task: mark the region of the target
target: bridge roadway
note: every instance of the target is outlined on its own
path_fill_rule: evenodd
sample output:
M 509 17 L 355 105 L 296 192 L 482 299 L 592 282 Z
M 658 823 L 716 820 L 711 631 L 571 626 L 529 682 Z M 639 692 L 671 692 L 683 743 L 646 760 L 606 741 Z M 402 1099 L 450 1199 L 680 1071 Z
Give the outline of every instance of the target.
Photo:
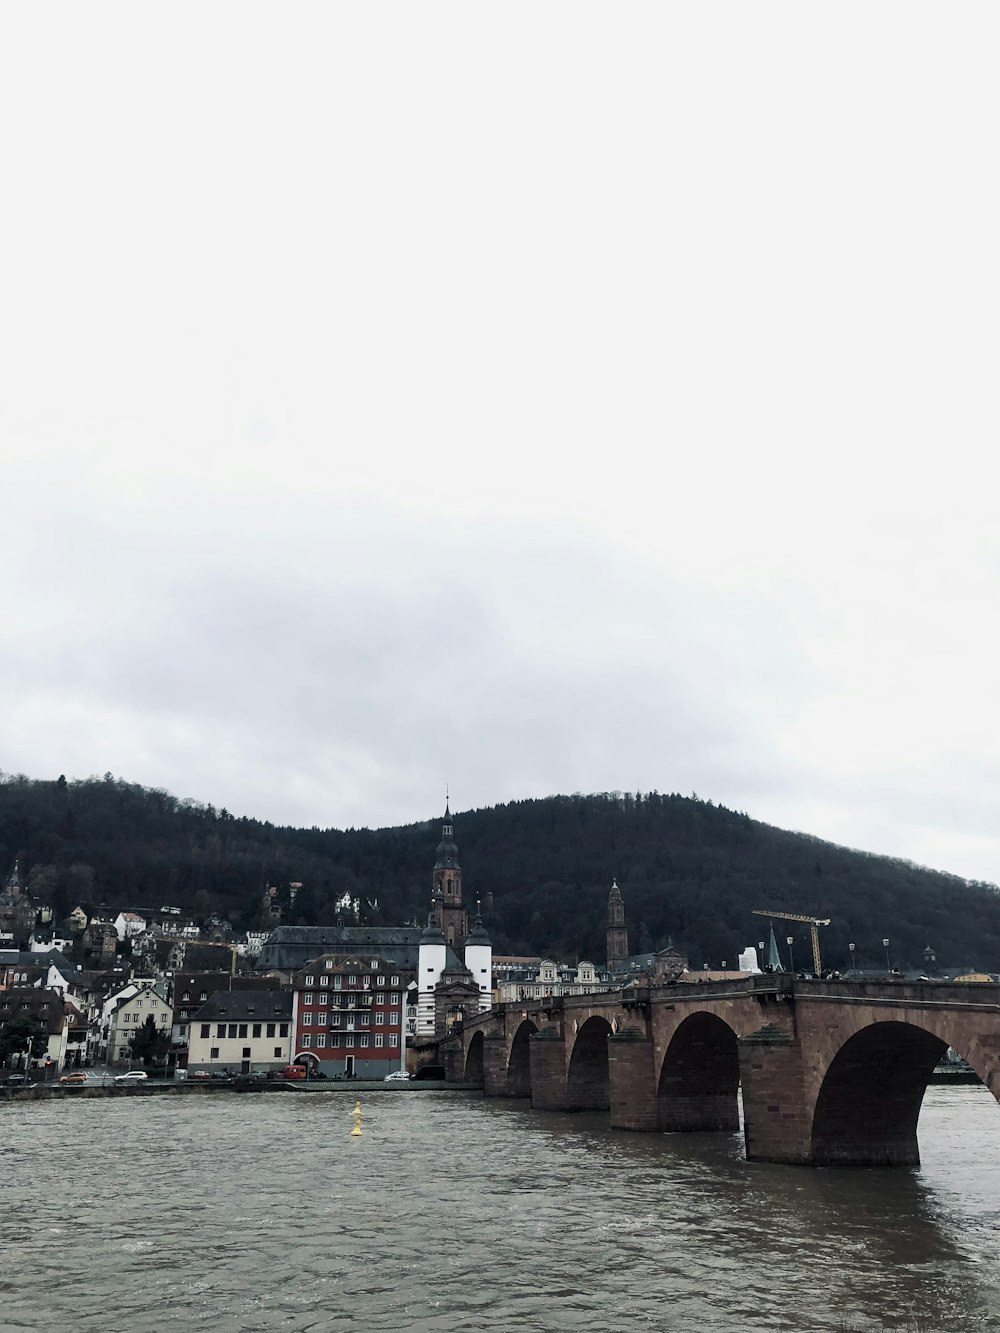
M 950 1045 L 964 1058 L 994 1095 L 1000 1100 L 1000 986 L 980 983 L 820 980 L 765 975 L 732 982 L 637 985 L 621 991 L 502 1005 L 461 1025 L 439 1043 L 438 1054 L 449 1079 L 482 1085 L 486 1097 L 527 1097 L 540 1110 L 607 1110 L 611 1127 L 639 1131 L 735 1131 L 739 1129 L 738 1094 L 742 1090 L 747 1159 L 803 1165 L 918 1165 L 916 1129 L 922 1098 L 933 1069 Z

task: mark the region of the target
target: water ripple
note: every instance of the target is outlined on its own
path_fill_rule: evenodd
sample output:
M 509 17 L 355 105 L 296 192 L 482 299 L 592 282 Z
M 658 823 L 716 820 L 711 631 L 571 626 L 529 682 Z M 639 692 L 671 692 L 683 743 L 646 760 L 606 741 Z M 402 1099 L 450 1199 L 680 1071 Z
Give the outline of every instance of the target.
M 353 1140 L 343 1095 L 119 1100 L 7 1104 L 0 1110 L 7 1206 L 0 1218 L 0 1330 L 211 1330 L 215 1333 L 329 1333 L 349 1329 L 474 1333 L 490 1330 L 603 1333 L 610 1328 L 807 1333 L 944 1333 L 1000 1329 L 1000 1112 L 983 1089 L 931 1090 L 920 1123 L 925 1166 L 918 1172 L 823 1172 L 745 1163 L 737 1137 L 610 1134 L 601 1116 L 542 1115 L 523 1105 L 420 1092 L 372 1098 L 364 1108 L 364 1135 Z

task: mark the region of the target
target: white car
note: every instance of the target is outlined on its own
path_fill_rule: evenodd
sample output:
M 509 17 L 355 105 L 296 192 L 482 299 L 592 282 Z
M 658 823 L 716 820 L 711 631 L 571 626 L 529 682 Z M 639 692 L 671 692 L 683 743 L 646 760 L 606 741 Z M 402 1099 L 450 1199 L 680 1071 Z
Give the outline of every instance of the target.
M 403 1070 L 397 1070 L 385 1076 L 383 1081 L 402 1081 L 409 1080 L 412 1076 L 407 1072 Z
M 126 1073 L 115 1076 L 115 1084 L 126 1084 L 139 1082 L 147 1080 L 148 1076 L 145 1071 L 137 1070 L 133 1070 Z

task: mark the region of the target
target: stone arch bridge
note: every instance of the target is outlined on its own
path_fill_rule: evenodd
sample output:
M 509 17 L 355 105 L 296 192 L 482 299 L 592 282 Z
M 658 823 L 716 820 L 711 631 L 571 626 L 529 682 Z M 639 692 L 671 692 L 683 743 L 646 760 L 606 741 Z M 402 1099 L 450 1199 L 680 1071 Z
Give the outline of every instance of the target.
M 739 1127 L 738 1094 L 742 1090 L 747 1159 L 805 1165 L 918 1165 L 916 1128 L 922 1099 L 932 1071 L 951 1045 L 1000 1101 L 1000 986 L 977 983 L 806 980 L 766 975 L 733 982 L 638 985 L 620 991 L 503 1005 L 473 1019 L 439 1042 L 438 1057 L 450 1080 L 482 1085 L 486 1097 L 528 1097 L 541 1110 L 608 1110 L 612 1128 L 646 1131 L 736 1131 Z

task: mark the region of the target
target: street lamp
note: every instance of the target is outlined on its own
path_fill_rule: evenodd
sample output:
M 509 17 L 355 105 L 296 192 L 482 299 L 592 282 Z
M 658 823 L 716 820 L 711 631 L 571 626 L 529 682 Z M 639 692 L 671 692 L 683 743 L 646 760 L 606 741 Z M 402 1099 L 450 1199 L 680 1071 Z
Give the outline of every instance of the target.
M 853 976 L 855 972 L 855 943 L 852 942 L 848 945 L 850 953 L 850 970 Z
M 765 954 L 764 956 L 765 943 L 761 939 L 758 943 L 758 966 L 762 972 L 765 968 Z
M 793 947 L 794 938 L 790 935 L 786 937 L 786 942 L 789 948 L 790 972 L 794 975 Z
M 890 962 L 889 947 L 890 942 L 888 938 L 883 938 L 882 942 L 886 957 L 887 975 L 891 972 Z

